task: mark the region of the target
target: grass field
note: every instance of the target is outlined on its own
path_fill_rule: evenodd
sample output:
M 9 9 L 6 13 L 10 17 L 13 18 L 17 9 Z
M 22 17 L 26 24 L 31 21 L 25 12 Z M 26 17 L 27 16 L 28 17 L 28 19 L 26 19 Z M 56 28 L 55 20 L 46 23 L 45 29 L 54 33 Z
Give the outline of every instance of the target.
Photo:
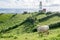
M 28 17 L 32 16 L 38 18 L 37 19 L 36 21 L 38 22 L 34 24 L 37 25 L 47 25 L 54 24 L 58 22 L 60 22 L 60 17 L 59 16 L 55 16 L 40 22 L 38 20 L 43 18 L 48 16 L 44 14 L 37 15 L 39 16 L 33 16 L 36 15 L 38 13 L 34 14 L 33 12 L 33 15 L 31 14 L 16 14 L 18 15 L 10 14 L 4 14 L 0 15 L 0 40 L 60 40 L 60 28 L 57 28 L 49 30 L 49 35 L 45 35 L 42 37 L 39 36 L 37 32 L 32 32 L 32 31 L 36 26 L 33 27 L 33 23 L 32 25 L 29 21 L 26 21 Z M 14 16 L 13 17 L 13 15 L 14 15 Z M 60 27 L 60 26 L 59 25 L 59 27 Z M 28 32 L 30 33 L 27 33 Z

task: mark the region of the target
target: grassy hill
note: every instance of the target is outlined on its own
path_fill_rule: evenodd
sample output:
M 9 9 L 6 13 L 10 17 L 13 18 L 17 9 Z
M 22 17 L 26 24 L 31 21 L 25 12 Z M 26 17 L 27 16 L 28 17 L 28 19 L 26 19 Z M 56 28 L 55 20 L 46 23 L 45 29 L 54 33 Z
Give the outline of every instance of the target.
M 0 15 L 0 40 L 60 40 L 60 27 L 59 29 L 60 25 L 60 15 L 56 14 L 49 14 L 51 15 L 42 14 L 36 15 L 39 13 L 31 13 L 29 14 L 4 14 Z M 37 25 L 50 25 L 52 29 L 49 30 L 50 34 L 48 36 L 40 37 L 39 36 L 37 33 L 37 32 L 32 31 L 36 28 Z M 54 29 L 52 28 L 53 26 L 54 28 Z M 55 27 L 56 27 L 57 28 L 55 28 Z

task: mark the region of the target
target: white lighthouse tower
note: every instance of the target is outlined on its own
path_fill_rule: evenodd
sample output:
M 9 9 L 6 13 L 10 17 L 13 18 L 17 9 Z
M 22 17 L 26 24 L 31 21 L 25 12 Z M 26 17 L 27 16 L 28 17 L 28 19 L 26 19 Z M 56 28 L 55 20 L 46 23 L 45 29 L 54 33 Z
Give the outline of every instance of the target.
M 42 10 L 42 2 L 40 2 L 40 6 L 39 4 L 40 7 L 40 10 Z
M 39 13 L 46 13 L 46 8 L 41 7 L 44 5 L 42 5 L 42 1 L 40 1 L 39 6 Z
M 42 1 L 40 1 L 39 6 L 39 12 L 42 12 Z

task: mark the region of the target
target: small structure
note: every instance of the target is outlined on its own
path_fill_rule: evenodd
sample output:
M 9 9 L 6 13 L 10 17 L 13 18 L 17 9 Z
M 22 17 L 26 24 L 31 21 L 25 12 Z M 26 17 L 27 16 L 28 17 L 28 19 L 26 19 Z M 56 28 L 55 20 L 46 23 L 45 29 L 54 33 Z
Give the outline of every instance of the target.
M 46 13 L 46 9 L 41 10 L 44 12 L 42 13 Z
M 44 5 L 42 5 L 42 1 L 40 1 L 39 8 L 39 12 L 42 13 L 40 12 L 46 13 L 46 9 L 41 7 Z

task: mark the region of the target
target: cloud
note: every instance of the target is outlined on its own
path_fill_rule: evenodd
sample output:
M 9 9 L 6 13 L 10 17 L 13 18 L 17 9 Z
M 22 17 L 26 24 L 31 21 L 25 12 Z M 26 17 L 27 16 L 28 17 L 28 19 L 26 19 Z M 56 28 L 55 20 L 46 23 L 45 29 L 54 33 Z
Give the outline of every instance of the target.
M 34 0 L 7 0 L 3 1 L 5 0 L 0 0 L 0 4 L 1 2 L 0 7 L 1 8 L 22 8 L 20 7 L 25 8 L 36 8 L 39 4 L 39 2 Z
M 16 2 L 15 4 L 14 0 L 13 1 L 11 0 L 8 1 L 8 0 L 3 1 L 5 0 L 0 0 L 0 8 L 9 8 L 16 7 Z
M 0 8 L 37 8 L 35 9 L 39 8 L 39 2 L 42 1 L 43 7 L 44 8 L 46 8 L 48 10 L 56 10 L 54 9 L 58 10 L 56 9 L 60 10 L 59 6 L 60 8 L 60 0 L 0 0 Z

